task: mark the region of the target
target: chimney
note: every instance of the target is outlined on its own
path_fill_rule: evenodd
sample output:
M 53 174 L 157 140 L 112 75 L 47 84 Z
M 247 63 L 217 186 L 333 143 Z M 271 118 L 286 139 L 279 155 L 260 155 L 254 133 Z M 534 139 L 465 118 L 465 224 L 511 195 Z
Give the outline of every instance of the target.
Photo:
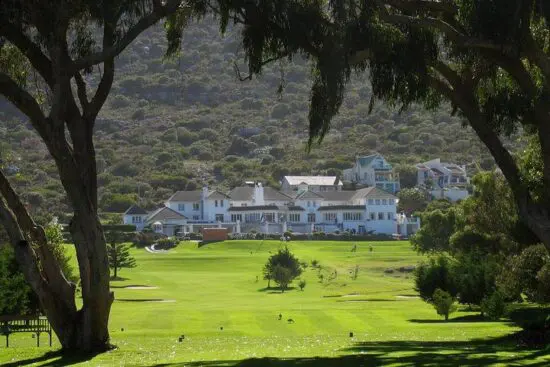
M 261 183 L 257 183 L 255 187 L 254 188 L 254 197 L 255 205 L 258 206 L 265 205 L 264 196 L 264 189 Z
M 202 189 L 202 200 L 206 200 L 208 198 L 209 194 L 208 186 L 204 186 Z

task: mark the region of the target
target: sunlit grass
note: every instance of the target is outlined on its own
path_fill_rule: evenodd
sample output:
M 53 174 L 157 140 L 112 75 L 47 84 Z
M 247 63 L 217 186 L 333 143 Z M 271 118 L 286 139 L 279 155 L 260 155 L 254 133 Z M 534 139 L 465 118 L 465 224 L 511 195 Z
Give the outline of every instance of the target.
M 125 280 L 111 282 L 117 299 L 113 306 L 110 326 L 112 341 L 119 349 L 80 363 L 84 365 L 143 365 L 196 363 L 200 365 L 209 361 L 232 361 L 266 357 L 291 358 L 326 357 L 315 364 L 335 365 L 358 362 L 346 359 L 349 354 L 365 355 L 365 364 L 406 364 L 415 359 L 423 364 L 425 353 L 443 355 L 447 354 L 480 363 L 519 363 L 540 362 L 544 355 L 501 348 L 487 352 L 486 346 L 492 342 L 473 342 L 468 350 L 469 341 L 476 339 L 500 338 L 517 330 L 506 322 L 440 322 L 433 308 L 415 297 L 410 273 L 385 274 L 383 269 L 414 265 L 422 258 L 411 250 L 408 242 L 358 243 L 358 252 L 351 252 L 352 242 L 291 242 L 287 245 L 303 261 L 309 263 L 315 259 L 321 264 L 321 270 L 308 267 L 302 276 L 307 282 L 304 292 L 294 289 L 283 294 L 274 289 L 266 290 L 266 281 L 262 280 L 261 269 L 268 256 L 282 245 L 277 241 L 232 241 L 199 248 L 193 243 L 186 243 L 165 254 L 152 254 L 140 249 L 132 250 L 138 265 L 135 269 L 124 269 L 119 273 Z M 11 348 L 0 348 L 0 364 L 19 361 L 46 363 L 50 357 L 40 358 L 49 348 L 36 348 L 30 334 L 15 334 L 10 339 Z M 358 278 L 354 281 L 349 273 L 357 264 L 360 268 Z M 127 286 L 148 286 L 157 288 L 128 290 Z M 135 300 L 161 300 L 165 302 L 139 302 Z M 462 311 L 452 316 L 459 317 L 470 314 Z M 282 363 L 306 363 L 302 359 Z M 448 358 L 436 363 L 440 365 L 453 360 Z M 336 271 L 336 280 L 326 281 Z M 324 275 L 324 282 L 319 281 L 319 271 Z M 183 334 L 186 338 L 180 343 L 177 338 Z M 57 341 L 51 350 L 59 349 Z M 286 322 L 290 317 L 295 323 Z

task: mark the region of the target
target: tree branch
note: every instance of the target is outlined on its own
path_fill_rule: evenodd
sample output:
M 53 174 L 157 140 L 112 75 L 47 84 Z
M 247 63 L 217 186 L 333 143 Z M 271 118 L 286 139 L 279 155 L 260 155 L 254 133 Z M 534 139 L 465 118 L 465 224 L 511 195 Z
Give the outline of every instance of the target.
M 428 0 L 382 0 L 386 4 L 402 10 L 420 12 L 432 12 L 443 13 L 447 15 L 454 15 L 459 11 L 454 3 L 448 2 Z
M 87 86 L 85 81 L 79 71 L 74 75 L 76 85 L 77 87 L 77 94 L 82 108 L 83 114 L 85 114 L 89 107 L 89 102 L 87 96 Z
M 8 22 L 0 22 L 0 35 L 6 38 L 11 43 L 17 47 L 27 58 L 34 68 L 46 82 L 51 89 L 53 85 L 53 82 L 51 62 L 42 51 L 40 47 L 24 34 L 24 32 Z
M 32 124 L 41 136 L 45 139 L 50 135 L 47 128 L 47 121 L 45 116 L 37 102 L 27 91 L 22 88 L 12 79 L 5 73 L 0 72 L 0 93 L 29 118 Z
M 161 19 L 173 12 L 177 10 L 182 0 L 169 0 L 162 6 L 154 6 L 154 10 L 148 15 L 142 18 L 126 32 L 126 34 L 115 44 L 111 47 L 74 61 L 71 72 L 73 74 L 80 70 L 89 68 L 95 65 L 103 63 L 108 60 L 113 59 L 118 55 L 145 30 L 156 23 Z
M 529 194 L 522 182 L 520 173 L 514 159 L 508 150 L 504 146 L 498 136 L 485 121 L 481 112 L 478 107 L 474 97 L 464 89 L 461 83 L 457 84 L 452 81 L 447 79 L 448 84 L 434 76 L 430 76 L 430 86 L 443 95 L 463 112 L 467 118 L 471 126 L 481 140 L 489 150 L 502 171 L 511 187 L 517 201 L 530 201 L 531 199 Z

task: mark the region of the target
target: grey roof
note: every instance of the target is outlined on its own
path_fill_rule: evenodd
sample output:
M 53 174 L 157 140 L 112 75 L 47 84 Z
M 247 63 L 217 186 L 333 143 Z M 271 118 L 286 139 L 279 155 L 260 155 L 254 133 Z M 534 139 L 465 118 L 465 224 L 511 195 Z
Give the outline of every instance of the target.
M 330 186 L 335 185 L 342 185 L 342 181 L 338 180 L 336 176 L 283 176 L 290 185 L 299 185 L 303 183 L 310 185 Z
M 274 205 L 265 205 L 261 206 L 238 206 L 230 207 L 227 212 L 239 212 L 247 211 L 268 210 L 287 210 L 285 209 L 287 208 Z
M 136 205 L 132 205 L 124 214 L 125 215 L 147 215 L 148 213 L 147 211 Z
M 323 206 L 318 208 L 318 211 L 322 211 L 341 210 L 366 210 L 365 206 L 361 205 L 335 205 L 333 206 Z
M 295 199 L 323 199 L 323 197 L 321 194 L 311 191 L 307 190 L 309 191 L 299 191 L 295 193 Z
M 254 193 L 255 187 L 249 187 L 235 187 L 229 194 L 230 198 L 235 201 L 251 201 L 254 197 Z M 289 201 L 293 198 L 270 187 L 263 187 L 264 193 L 264 200 L 271 201 Z
M 176 220 L 187 219 L 185 216 L 167 207 L 162 207 L 153 212 L 147 219 L 147 221 L 151 221 Z
M 397 199 L 397 196 L 376 187 L 369 187 L 367 188 L 361 189 L 356 191 L 352 198 L 352 200 L 360 199 L 365 198 L 390 199 Z
M 325 200 L 330 201 L 349 201 L 353 197 L 356 192 L 354 191 L 328 191 L 324 192 L 319 192 L 318 194 L 325 198 Z
M 178 191 L 171 196 L 168 200 L 170 203 L 170 201 L 174 201 L 179 202 L 177 201 L 186 202 L 197 202 L 201 200 L 202 198 L 202 190 L 196 190 L 192 191 Z
M 221 192 L 217 191 L 213 191 L 208 195 L 208 199 L 213 200 L 215 199 L 220 200 L 229 199 L 229 196 Z
M 202 200 L 202 190 L 196 190 L 192 191 L 178 191 L 171 196 L 167 201 L 184 202 L 198 202 Z M 227 199 L 230 197 L 222 192 L 216 191 L 210 191 L 207 198 L 212 200 L 217 199 Z

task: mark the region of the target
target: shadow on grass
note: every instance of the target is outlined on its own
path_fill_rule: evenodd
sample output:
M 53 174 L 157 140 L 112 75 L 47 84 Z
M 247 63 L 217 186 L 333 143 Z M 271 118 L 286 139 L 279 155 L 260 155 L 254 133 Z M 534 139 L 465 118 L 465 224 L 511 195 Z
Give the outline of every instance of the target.
M 110 285 L 110 288 L 115 289 L 122 289 L 134 287 L 145 287 L 149 288 L 151 286 L 135 284 L 130 284 L 132 285 Z
M 118 275 L 115 279 L 115 277 L 110 277 L 110 281 L 112 282 L 125 281 L 129 279 L 130 278 L 118 277 Z
M 411 319 L 407 321 L 415 323 L 425 324 L 436 323 L 450 323 L 457 322 L 464 323 L 469 322 L 467 323 L 478 322 L 501 322 L 501 320 L 493 320 L 485 317 L 479 314 L 475 315 L 470 315 L 462 316 L 454 318 L 450 318 L 447 322 L 443 319 Z
M 287 367 L 295 366 L 302 367 L 341 367 L 398 365 L 411 366 L 441 366 L 445 367 L 464 366 L 483 366 L 495 364 L 512 365 L 528 362 L 530 366 L 548 366 L 548 361 L 536 361 L 537 358 L 549 355 L 547 350 L 520 350 L 515 341 L 517 336 L 513 334 L 506 337 L 457 342 L 393 341 L 371 342 L 358 342 L 348 348 L 341 350 L 342 353 L 351 353 L 351 354 L 333 357 L 295 358 L 257 358 L 238 361 L 203 361 L 181 364 L 159 364 L 150 367 L 200 366 L 213 367 L 270 367 L 274 366 Z M 510 352 L 506 355 L 498 355 L 499 352 Z
M 282 293 L 279 287 L 265 287 L 257 290 L 259 292 L 266 292 L 270 294 L 277 294 Z M 296 290 L 298 288 L 290 286 L 292 287 L 286 287 L 285 292 L 287 292 L 292 290 Z
M 98 353 L 92 354 L 83 354 L 63 353 L 61 349 L 57 351 L 51 351 L 47 352 L 41 356 L 18 361 L 11 363 L 3 364 L 2 367 L 17 367 L 27 365 L 32 365 L 40 363 L 45 362 L 44 364 L 40 364 L 41 367 L 62 367 L 76 364 L 89 361 L 99 354 Z

